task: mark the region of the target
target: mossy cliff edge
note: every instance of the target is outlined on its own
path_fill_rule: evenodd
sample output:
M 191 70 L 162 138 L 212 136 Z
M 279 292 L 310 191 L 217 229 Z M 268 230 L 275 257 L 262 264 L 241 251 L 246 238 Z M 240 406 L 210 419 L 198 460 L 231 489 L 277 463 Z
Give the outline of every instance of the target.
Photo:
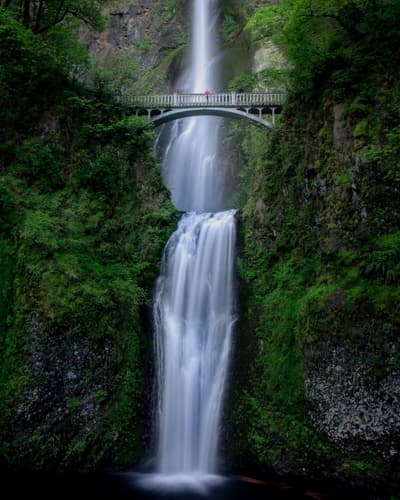
M 36 37 L 4 9 L 0 9 L 1 92 L 0 96 L 1 146 L 0 175 L 0 350 L 1 354 L 0 409 L 1 464 L 13 467 L 54 470 L 133 462 L 141 457 L 147 433 L 151 339 L 149 322 L 152 287 L 159 271 L 162 250 L 176 223 L 177 215 L 169 200 L 151 151 L 154 134 L 146 120 L 128 115 L 105 94 L 87 89 L 65 77 L 63 64 L 44 42 Z
M 336 61 L 305 83 L 293 89 L 278 125 L 272 132 L 248 130 L 242 146 L 246 165 L 241 175 L 247 200 L 240 216 L 239 274 L 240 278 L 240 319 L 236 340 L 229 411 L 229 448 L 233 462 L 239 469 L 336 480 L 396 491 L 400 482 L 400 291 L 399 130 L 400 116 L 399 58 L 390 43 L 384 38 L 381 46 L 371 48 L 367 43 L 354 46 L 355 61 Z M 369 56 L 380 62 L 374 66 L 369 63 Z

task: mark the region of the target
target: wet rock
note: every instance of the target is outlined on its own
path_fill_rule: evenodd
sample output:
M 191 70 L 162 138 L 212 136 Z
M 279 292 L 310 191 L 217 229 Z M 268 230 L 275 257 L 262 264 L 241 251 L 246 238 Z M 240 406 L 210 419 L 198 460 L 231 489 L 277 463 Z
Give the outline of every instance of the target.
M 87 338 L 78 336 L 71 338 L 64 337 L 55 333 L 47 334 L 35 315 L 31 315 L 27 320 L 30 337 L 30 359 L 25 376 L 30 379 L 19 399 L 13 424 L 15 437 L 13 443 L 18 453 L 18 461 L 23 464 L 25 458 L 30 464 L 34 455 L 37 465 L 40 469 L 53 459 L 60 462 L 64 459 L 64 446 L 77 440 L 83 442 L 95 432 L 100 422 L 103 410 L 96 396 L 99 390 L 109 391 L 115 372 L 115 362 L 111 363 L 109 354 L 110 346 L 106 343 L 101 349 Z
M 374 372 L 374 360 L 376 355 L 373 349 L 363 345 L 363 349 L 350 345 L 336 346 L 328 343 L 315 346 L 309 346 L 304 349 L 304 380 L 305 394 L 309 410 L 309 415 L 315 428 L 328 437 L 329 441 L 342 451 L 351 454 L 368 446 L 383 457 L 394 457 L 400 452 L 400 368 L 389 368 L 396 365 L 396 354 L 388 355 L 383 371 L 378 377 Z

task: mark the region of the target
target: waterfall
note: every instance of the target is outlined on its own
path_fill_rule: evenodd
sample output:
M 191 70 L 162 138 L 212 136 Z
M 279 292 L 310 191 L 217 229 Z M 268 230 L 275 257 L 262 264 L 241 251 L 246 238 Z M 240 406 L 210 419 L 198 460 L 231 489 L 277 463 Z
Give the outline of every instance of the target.
M 154 298 L 154 313 L 158 392 L 158 435 L 157 472 L 166 475 L 204 475 L 217 473 L 218 438 L 225 384 L 228 370 L 232 331 L 235 320 L 234 256 L 236 232 L 235 210 L 226 210 L 223 176 L 218 168 L 218 141 L 221 119 L 210 117 L 183 119 L 173 126 L 163 160 L 163 171 L 166 182 L 171 191 L 173 202 L 178 209 L 187 213 L 182 216 L 176 231 L 171 237 L 165 248 L 161 273 L 156 286 Z M 212 0 L 194 0 L 191 65 L 178 83 L 195 92 L 203 93 L 206 89 L 215 90 L 218 84 L 216 61 L 217 55 L 215 30 L 217 22 L 217 2 Z
M 231 335 L 234 318 L 233 312 L 234 296 L 233 275 L 235 231 L 234 210 L 215 214 L 186 214 L 181 220 L 178 228 L 169 241 L 165 253 L 163 271 L 157 287 L 155 304 L 157 331 L 157 347 L 162 401 L 160 409 L 161 421 L 158 463 L 160 473 L 208 473 L 216 471 L 216 453 L 221 405 L 231 342 Z
M 218 149 L 221 135 L 220 131 L 222 118 L 198 117 L 177 121 L 174 125 L 165 152 L 163 163 L 163 174 L 172 196 L 172 200 L 176 208 L 181 211 L 214 212 L 222 209 L 231 208 L 226 206 L 226 184 L 223 173 L 218 166 Z M 214 0 L 193 0 L 193 12 L 191 64 L 178 81 L 178 88 L 183 89 L 187 92 L 204 93 L 206 89 L 214 92 L 218 90 L 218 55 L 216 45 L 216 30 L 218 18 L 218 3 Z

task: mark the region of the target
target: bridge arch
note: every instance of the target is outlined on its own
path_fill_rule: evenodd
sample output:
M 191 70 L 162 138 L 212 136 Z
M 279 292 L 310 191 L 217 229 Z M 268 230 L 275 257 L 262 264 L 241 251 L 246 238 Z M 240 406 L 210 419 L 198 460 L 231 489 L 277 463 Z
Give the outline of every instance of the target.
M 205 108 L 186 108 L 172 109 L 158 114 L 150 115 L 150 120 L 156 127 L 169 122 L 182 118 L 196 116 L 216 116 L 240 119 L 244 119 L 251 122 L 252 124 L 264 127 L 271 128 L 273 127 L 273 123 L 253 114 L 240 110 L 232 108 L 204 107 Z
M 136 114 L 147 115 L 149 120 L 157 126 L 181 118 L 193 116 L 218 116 L 245 119 L 256 125 L 272 129 L 275 123 L 275 115 L 281 112 L 286 96 L 281 93 L 232 93 L 204 94 L 185 94 L 177 93 L 166 95 L 152 95 L 142 96 L 119 94 L 115 94 L 116 101 L 134 110 Z M 271 113 L 271 120 L 263 118 L 265 113 Z

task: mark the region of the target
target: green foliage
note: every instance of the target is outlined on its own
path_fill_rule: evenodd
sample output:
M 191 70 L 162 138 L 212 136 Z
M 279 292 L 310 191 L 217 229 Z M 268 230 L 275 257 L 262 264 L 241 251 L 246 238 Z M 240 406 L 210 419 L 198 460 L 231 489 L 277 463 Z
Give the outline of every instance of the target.
M 96 398 L 99 403 L 102 403 L 106 401 L 108 397 L 108 393 L 107 391 L 103 389 L 100 389 L 96 391 Z
M 237 34 L 240 29 L 240 27 L 238 19 L 233 16 L 234 15 L 228 14 L 224 17 L 221 28 L 221 33 L 222 37 L 224 40 L 228 40 L 237 35 Z
M 0 7 L 0 140 L 2 152 L 0 163 L 5 159 L 11 158 L 15 153 L 14 136 L 17 130 L 23 135 L 28 126 L 33 128 L 39 121 L 48 106 L 53 104 L 61 95 L 66 86 L 65 76 L 76 77 L 87 64 L 87 54 L 76 40 L 74 32 L 70 26 L 64 26 L 52 34 L 48 33 L 45 37 L 34 36 L 31 30 L 25 27 L 15 19 L 13 13 Z
M 124 360 L 116 380 L 117 384 L 104 427 L 106 434 L 105 439 L 101 440 L 94 449 L 93 453 L 99 456 L 111 454 L 108 443 L 118 439 L 118 461 L 128 463 L 134 460 L 138 460 L 142 457 L 143 418 L 140 412 L 140 404 L 144 396 L 143 390 L 147 391 L 149 389 L 144 387 L 145 381 L 143 365 L 143 359 L 145 355 L 146 341 L 138 331 L 136 335 L 127 336 L 120 347 L 120 355 L 125 352 L 123 356 Z M 140 320 L 136 315 L 135 322 Z
M 149 42 L 142 42 L 141 47 L 124 47 L 117 51 L 111 51 L 105 55 L 103 59 L 96 59 L 90 70 L 89 75 L 95 86 L 103 91 L 112 92 L 118 92 L 130 89 L 134 86 L 138 78 L 137 53 L 137 48 L 144 49 L 149 46 Z
M 67 403 L 67 410 L 72 413 L 77 412 L 80 408 L 82 404 L 82 403 L 79 399 L 75 398 L 74 398 Z
M 264 6 L 257 9 L 250 18 L 245 29 L 251 30 L 255 41 L 261 40 L 265 38 L 270 37 L 281 28 L 285 18 L 283 16 L 284 12 L 278 5 L 268 6 Z
M 243 73 L 238 75 L 229 83 L 228 90 L 232 92 L 253 92 L 257 77 L 252 73 Z
M 6 1 L 1 2 L 8 8 L 15 12 L 21 22 L 35 34 L 41 34 L 50 30 L 62 23 L 66 23 L 72 18 L 76 18 L 84 22 L 94 28 L 99 30 L 104 28 L 104 20 L 101 14 L 101 7 L 107 3 L 105 0 L 22 0 L 16 8 L 14 2 Z
M 0 282 L 0 412 L 1 460 L 36 467 L 76 467 L 79 462 L 95 464 L 108 460 L 129 462 L 141 453 L 140 410 L 145 391 L 147 335 L 147 308 L 151 290 L 158 272 L 161 252 L 176 223 L 176 213 L 169 201 L 151 152 L 152 126 L 143 118 L 128 115 L 101 92 L 88 90 L 66 78 L 77 61 L 76 46 L 69 54 L 66 46 L 75 29 L 70 22 L 36 35 L 16 20 L 8 9 L 0 8 L 0 133 L 1 149 L 0 172 Z M 41 401 L 40 415 L 46 415 L 43 421 L 15 409 L 28 400 L 35 406 L 34 395 L 53 383 L 59 385 L 52 402 Z M 71 357 L 79 366 L 63 366 L 65 353 L 74 344 L 89 346 L 90 359 Z M 58 372 L 59 368 L 79 372 L 79 383 L 69 385 Z M 97 411 L 96 431 L 87 434 L 87 411 Z M 14 449 L 15 436 L 19 431 L 23 436 L 24 446 Z M 62 409 L 55 422 L 54 409 L 57 405 Z M 39 351 L 42 344 L 46 346 L 45 355 Z M 35 356 L 45 362 L 33 364 Z M 57 359 L 57 368 L 50 368 Z
M 5 63 L 2 63 L 1 68 L 6 78 L 14 78 L 19 74 L 24 83 L 29 81 L 29 76 L 42 78 L 48 76 L 41 73 L 57 69 L 71 77 L 75 78 L 88 68 L 89 61 L 87 51 L 82 43 L 78 40 L 77 33 L 78 25 L 76 20 L 67 23 L 64 19 L 62 25 L 56 27 L 50 26 L 43 35 L 34 36 L 35 31 L 30 25 L 20 23 L 15 17 L 15 10 L 0 8 L 0 30 L 1 50 L 8 56 L 0 59 Z
M 6 239 L 0 238 L 0 260 L 2 264 L 0 268 L 0 281 L 2 284 L 0 291 L 0 327 L 3 332 L 11 316 L 12 308 L 12 302 L 13 284 L 15 268 L 15 264 L 14 247 L 12 243 Z M 2 336 L 0 340 L 1 352 L 4 352 L 5 345 L 4 347 L 5 338 Z
M 389 62 L 399 40 L 399 33 L 395 26 L 400 10 L 399 3 L 395 0 L 347 0 L 333 1 L 285 0 L 276 5 L 259 7 L 251 17 L 246 28 L 251 31 L 256 41 L 270 36 L 283 49 L 288 60 L 293 65 L 292 80 L 294 90 L 300 92 L 317 90 L 323 80 L 330 78 L 335 82 L 335 92 L 343 91 L 361 81 L 363 74 L 370 64 L 377 64 L 382 67 Z
M 316 285 L 309 288 L 305 294 L 299 301 L 298 325 L 299 331 L 298 333 L 303 342 L 314 342 L 324 337 L 331 327 L 332 315 L 327 315 L 329 300 L 337 293 L 334 285 Z
M 382 236 L 378 238 L 374 241 L 374 246 L 365 253 L 361 262 L 360 265 L 362 275 L 368 278 L 382 279 L 383 283 L 394 284 L 399 283 L 400 279 L 400 232 L 397 232 Z
M 15 201 L 19 205 L 20 219 L 14 230 L 17 249 L 5 276 L 1 265 L 2 290 L 1 301 L 5 317 L 0 316 L 3 340 L 8 346 L 2 345 L 1 412 L 5 419 L 0 425 L 5 444 L 9 442 L 5 434 L 14 406 L 25 390 L 32 391 L 37 381 L 30 376 L 29 357 L 29 343 L 33 341 L 27 318 L 34 314 L 40 327 L 40 335 L 50 339 L 61 335 L 65 344 L 70 339 L 83 338 L 90 343 L 92 352 L 101 360 L 103 342 L 111 343 L 115 368 L 106 388 L 97 390 L 94 395 L 96 403 L 105 405 L 105 416 L 98 424 L 103 430 L 91 437 L 80 436 L 80 447 L 73 444 L 84 428 L 80 423 L 81 396 L 79 392 L 65 407 L 76 420 L 68 426 L 68 435 L 62 436 L 62 426 L 51 435 L 58 440 L 56 449 L 50 452 L 46 438 L 47 429 L 34 429 L 40 439 L 29 444 L 35 454 L 37 445 L 44 463 L 63 460 L 75 463 L 89 454 L 94 463 L 113 455 L 116 460 L 128 461 L 139 454 L 141 447 L 138 408 L 142 395 L 146 365 L 144 347 L 147 343 L 144 331 L 146 320 L 142 313 L 157 274 L 161 252 L 176 220 L 174 211 L 161 187 L 156 166 L 148 160 L 142 166 L 137 158 L 134 166 L 120 159 L 117 164 L 111 164 L 106 145 L 102 150 L 98 144 L 91 160 L 99 169 L 95 174 L 102 180 L 85 190 L 86 178 L 80 178 L 86 164 L 78 168 L 77 160 L 68 169 L 73 172 L 62 188 L 41 190 L 40 185 L 32 184 L 27 208 L 20 196 L 24 197 L 28 188 L 22 188 Z M 112 185 L 120 175 L 119 169 L 127 174 L 123 189 L 110 205 L 110 196 L 115 194 Z M 94 362 L 86 376 L 90 380 L 101 380 L 103 367 Z M 15 283 L 18 300 L 12 298 L 14 270 L 18 271 Z M 133 174 L 138 175 L 142 167 L 144 172 L 139 187 Z M 5 251 L 12 252 L 10 244 L 6 239 Z M 132 147 L 128 145 L 129 159 L 133 154 Z M 5 253 L 1 258 L 2 264 L 7 262 Z M 14 166 L 8 169 L 20 174 Z M 26 375 L 21 380 L 20 369 Z M 133 427 L 137 431 L 132 438 Z
M 76 168 L 81 186 L 88 188 L 95 192 L 114 197 L 123 191 L 126 186 L 126 171 L 121 171 L 120 164 L 116 163 L 113 155 L 108 152 L 101 152 L 93 160 L 88 158 L 85 162 L 81 157 Z
M 25 29 L 18 21 L 16 21 L 13 15 L 5 9 L 0 8 L 0 81 L 3 91 L 15 92 L 16 89 L 7 85 L 11 80 L 14 84 L 21 84 L 29 81 L 36 73 L 40 58 L 39 45 L 30 31 Z
M 14 167 L 16 175 L 24 179 L 30 184 L 37 183 L 41 192 L 51 191 L 60 188 L 64 185 L 64 164 L 62 154 L 62 149 L 58 145 L 44 143 L 40 138 L 28 138 L 19 146 L 16 152 L 16 159 Z
M 11 192 L 8 186 L 0 184 L 0 228 L 5 224 L 10 213 L 13 209 L 13 197 Z
M 155 137 L 151 124 L 146 118 L 132 115 L 112 123 L 106 126 L 102 124 L 97 124 L 92 127 L 89 126 L 85 127 L 85 133 L 104 144 L 112 144 L 116 146 L 123 146 L 132 151 L 132 153 L 143 150 Z
M 286 91 L 288 86 L 290 71 L 289 69 L 277 68 L 266 68 L 265 70 L 261 71 L 258 75 L 257 87 L 265 91 L 272 92 L 276 92 L 281 93 Z
M 77 35 L 80 23 L 71 21 L 51 30 L 42 36 L 42 42 L 49 54 L 49 57 L 53 59 L 58 69 L 73 81 L 86 76 L 90 68 L 90 63 L 88 51 L 83 42 L 79 39 Z
M 241 136 L 237 130 L 236 142 L 242 141 L 246 164 L 241 174 L 241 186 L 248 197 L 241 214 L 239 274 L 241 279 L 241 317 L 237 340 L 232 402 L 230 447 L 237 460 L 276 470 L 292 470 L 326 474 L 341 469 L 345 477 L 376 481 L 396 473 L 393 466 L 380 460 L 375 452 L 364 456 L 371 444 L 359 442 L 360 449 L 351 456 L 333 447 L 326 436 L 316 435 L 307 415 L 303 377 L 307 372 L 308 352 L 318 353 L 326 345 L 348 346 L 373 354 L 368 365 L 371 381 L 380 381 L 389 375 L 386 346 L 398 343 L 400 301 L 398 264 L 400 260 L 398 193 L 400 189 L 398 171 L 400 153 L 398 135 L 400 89 L 398 83 L 399 61 L 395 52 L 387 70 L 379 66 L 365 67 L 363 34 L 357 40 L 334 20 L 313 19 L 304 23 L 315 22 L 316 48 L 323 50 L 324 35 L 318 36 L 323 26 L 327 28 L 326 52 L 321 59 L 306 64 L 306 47 L 296 46 L 304 68 L 293 67 L 292 82 L 295 90 L 313 92 L 313 99 L 303 93 L 288 101 L 279 125 L 268 135 L 252 129 Z M 347 58 L 342 58 L 340 72 L 335 70 L 331 34 L 328 28 L 331 22 L 337 39 L 349 44 Z M 279 6 L 265 9 L 279 22 L 289 22 L 279 17 L 287 3 L 281 2 Z M 331 61 L 334 72 L 315 85 L 326 62 Z M 331 3 L 308 2 L 310 8 L 337 8 Z M 389 366 L 399 368 L 395 356 Z

